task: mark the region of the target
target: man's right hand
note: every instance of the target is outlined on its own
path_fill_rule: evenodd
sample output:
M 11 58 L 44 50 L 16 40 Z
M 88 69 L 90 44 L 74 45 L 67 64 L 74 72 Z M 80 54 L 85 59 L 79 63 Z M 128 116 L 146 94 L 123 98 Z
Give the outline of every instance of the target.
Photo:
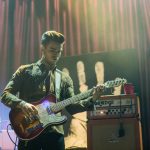
M 21 102 L 17 105 L 17 108 L 20 108 L 22 110 L 26 117 L 30 119 L 34 117 L 31 116 L 38 116 L 38 111 L 34 105 L 23 101 Z

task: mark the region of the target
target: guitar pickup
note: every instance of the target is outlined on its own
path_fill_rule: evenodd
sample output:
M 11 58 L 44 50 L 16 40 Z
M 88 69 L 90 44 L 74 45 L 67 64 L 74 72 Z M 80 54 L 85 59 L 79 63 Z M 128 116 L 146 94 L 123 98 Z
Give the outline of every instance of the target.
M 51 111 L 48 105 L 46 108 L 47 113 L 50 115 L 51 113 Z

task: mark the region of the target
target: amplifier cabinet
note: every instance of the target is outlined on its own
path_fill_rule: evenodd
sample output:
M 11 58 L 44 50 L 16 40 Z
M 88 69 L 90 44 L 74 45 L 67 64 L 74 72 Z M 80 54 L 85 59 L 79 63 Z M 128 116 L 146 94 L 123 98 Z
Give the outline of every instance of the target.
M 132 118 L 130 117 L 136 118 L 136 117 L 138 118 L 140 114 L 139 101 L 138 97 L 134 94 L 132 95 L 116 95 L 118 96 L 111 95 L 107 95 L 103 96 L 98 100 L 96 102 L 94 106 L 94 110 L 93 111 L 89 111 L 87 112 L 87 116 L 88 120 L 98 119 L 115 118 L 123 118 L 121 117 L 128 118 L 126 117 Z
M 87 146 L 88 150 L 143 150 L 142 141 L 141 126 L 139 120 L 136 118 L 124 118 L 122 119 L 113 119 L 93 120 L 88 120 L 87 127 Z

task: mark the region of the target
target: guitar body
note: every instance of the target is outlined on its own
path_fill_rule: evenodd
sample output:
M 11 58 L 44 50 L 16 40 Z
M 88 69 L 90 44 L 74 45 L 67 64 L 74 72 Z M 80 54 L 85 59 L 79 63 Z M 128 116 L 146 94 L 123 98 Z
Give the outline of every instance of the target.
M 9 114 L 9 118 L 13 129 L 18 137 L 23 140 L 29 140 L 33 139 L 39 135 L 48 127 L 54 125 L 63 124 L 67 119 L 67 117 L 65 116 L 59 116 L 50 110 L 51 106 L 55 104 L 56 100 L 55 96 L 53 95 L 48 95 L 40 100 L 40 101 L 33 103 L 32 104 L 37 108 L 39 116 L 32 116 L 31 119 L 27 118 L 24 113 L 24 112 L 21 111 L 21 109 L 12 109 Z

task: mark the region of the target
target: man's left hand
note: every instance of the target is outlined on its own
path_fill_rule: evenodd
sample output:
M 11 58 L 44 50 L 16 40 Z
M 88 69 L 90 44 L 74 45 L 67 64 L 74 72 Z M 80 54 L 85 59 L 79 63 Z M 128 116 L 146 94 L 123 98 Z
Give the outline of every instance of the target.
M 100 84 L 95 87 L 94 88 L 93 96 L 92 100 L 95 101 L 100 98 L 100 97 L 103 93 L 105 88 L 104 84 Z

